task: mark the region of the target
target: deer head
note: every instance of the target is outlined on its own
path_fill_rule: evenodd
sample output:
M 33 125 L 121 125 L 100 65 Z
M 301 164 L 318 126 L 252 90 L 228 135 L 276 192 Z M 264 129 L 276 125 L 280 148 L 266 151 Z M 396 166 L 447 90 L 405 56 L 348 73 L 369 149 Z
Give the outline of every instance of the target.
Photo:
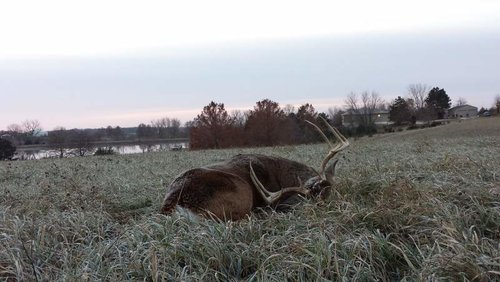
M 315 123 L 307 122 L 317 130 L 329 146 L 329 150 L 322 162 L 319 171 L 299 162 L 278 157 L 255 154 L 237 155 L 225 162 L 189 170 L 176 177 L 172 183 L 168 186 L 161 212 L 167 215 L 179 207 L 203 216 L 236 220 L 246 217 L 256 208 L 267 206 L 276 207 L 282 202 L 299 195 L 327 197 L 334 182 L 335 169 L 338 159 L 330 162 L 339 152 L 349 146 L 348 140 L 336 129 L 329 125 L 327 121 L 323 119 L 328 129 L 332 132 L 337 142 L 332 142 Z
M 315 128 L 327 143 L 331 149 L 323 160 L 318 175 L 310 178 L 303 185 L 300 178 L 298 178 L 299 186 L 295 187 L 287 187 L 275 192 L 270 192 L 259 180 L 254 171 L 251 162 L 250 165 L 250 176 L 255 187 L 268 205 L 272 205 L 283 197 L 284 194 L 293 193 L 300 194 L 306 196 L 320 196 L 324 199 L 329 193 L 329 191 L 334 182 L 335 169 L 339 159 L 334 160 L 327 168 L 328 163 L 341 151 L 348 147 L 350 144 L 348 140 L 335 128 L 330 125 L 327 121 L 322 118 L 322 120 L 338 141 L 338 144 L 334 145 L 317 125 L 307 120 L 305 121 Z

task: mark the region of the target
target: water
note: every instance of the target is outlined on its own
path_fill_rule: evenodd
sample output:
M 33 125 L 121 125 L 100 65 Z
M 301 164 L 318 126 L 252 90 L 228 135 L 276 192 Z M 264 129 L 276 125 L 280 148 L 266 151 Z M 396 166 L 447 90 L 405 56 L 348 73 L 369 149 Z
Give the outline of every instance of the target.
M 111 147 L 112 151 L 116 154 L 134 154 L 152 152 L 156 152 L 187 149 L 189 144 L 186 142 L 180 142 L 178 143 L 166 143 L 162 144 L 142 145 L 130 145 L 108 146 L 102 148 L 106 149 Z M 56 158 L 60 157 L 60 150 L 44 149 L 25 149 L 23 150 L 18 150 L 15 155 L 15 159 L 24 160 L 34 160 L 48 158 Z M 64 149 L 63 153 L 64 157 L 74 157 L 79 156 L 78 152 L 74 149 Z M 94 154 L 97 148 L 93 148 L 93 149 L 85 153 L 85 156 L 90 156 Z

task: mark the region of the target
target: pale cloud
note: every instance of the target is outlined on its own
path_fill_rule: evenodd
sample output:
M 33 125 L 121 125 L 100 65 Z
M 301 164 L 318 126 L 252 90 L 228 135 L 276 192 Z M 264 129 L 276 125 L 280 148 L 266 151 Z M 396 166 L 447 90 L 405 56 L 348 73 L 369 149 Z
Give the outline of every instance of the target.
M 59 125 L 67 127 L 135 126 L 140 123 L 167 116 L 180 118 L 183 122 L 194 118 L 209 101 L 224 102 L 228 111 L 251 109 L 257 100 L 269 98 L 283 105 L 311 103 L 321 112 L 333 106 L 342 106 L 345 96 L 351 91 L 378 91 L 388 102 L 393 98 L 406 95 L 406 86 L 411 83 L 423 83 L 444 88 L 452 98 L 465 97 L 472 105 L 489 107 L 493 96 L 500 93 L 498 68 L 500 39 L 500 1 L 398 1 L 392 0 L 370 1 L 163 1 L 86 1 L 85 2 L 62 1 L 3 1 L 0 6 L 0 99 L 7 102 L 0 112 L 0 128 L 27 119 L 39 119 L 47 130 Z
M 3 1 L 0 5 L 0 33 L 2 40 L 0 47 L 0 57 L 50 55 L 84 55 L 88 56 L 126 54 L 158 49 L 172 51 L 201 45 L 248 41 L 325 36 L 366 33 L 405 33 L 425 30 L 450 29 L 458 30 L 499 26 L 500 1 L 470 1 L 435 0 L 408 1 L 392 0 L 318 1 L 264 0 L 247 1 L 221 0 L 207 1 L 158 1 L 90 0 L 77 2 L 64 0 L 30 1 Z

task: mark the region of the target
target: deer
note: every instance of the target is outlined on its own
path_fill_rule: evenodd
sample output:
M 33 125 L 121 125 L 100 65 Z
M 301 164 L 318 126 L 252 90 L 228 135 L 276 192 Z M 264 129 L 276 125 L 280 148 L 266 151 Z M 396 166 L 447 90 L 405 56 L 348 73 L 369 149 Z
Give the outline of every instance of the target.
M 322 162 L 319 171 L 302 163 L 281 157 L 258 154 L 238 154 L 226 161 L 188 170 L 179 175 L 167 186 L 164 201 L 160 213 L 168 215 L 177 210 L 194 215 L 223 221 L 228 220 L 234 221 L 243 219 L 249 216 L 253 211 L 267 207 L 279 210 L 285 210 L 299 201 L 300 197 L 327 198 L 334 183 L 335 169 L 339 159 L 331 160 L 350 145 L 349 141 L 335 128 L 330 125 L 326 120 L 322 119 L 335 138 L 336 142 L 331 141 L 320 128 L 319 126 L 311 122 L 307 121 L 312 127 L 316 129 L 329 146 L 329 150 Z

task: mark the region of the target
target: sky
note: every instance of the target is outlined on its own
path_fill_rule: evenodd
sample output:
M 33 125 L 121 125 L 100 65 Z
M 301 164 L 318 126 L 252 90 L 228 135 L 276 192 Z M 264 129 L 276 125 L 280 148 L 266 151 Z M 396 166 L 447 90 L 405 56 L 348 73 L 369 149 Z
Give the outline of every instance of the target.
M 297 106 L 309 102 L 322 112 L 333 107 L 342 107 L 349 92 L 376 91 L 388 102 L 399 96 L 407 96 L 408 84 L 421 83 L 445 89 L 453 102 L 464 97 L 471 105 L 490 107 L 496 95 L 500 94 L 500 51 L 500 1 L 492 0 L 458 1 L 386 1 L 355 0 L 351 1 L 124 1 L 21 1 L 0 2 L 0 130 L 28 119 L 38 119 L 46 131 L 58 126 L 69 128 L 103 127 L 109 125 L 127 127 L 164 117 L 178 118 L 184 122 L 192 119 L 211 101 L 224 103 L 229 111 L 250 109 L 258 101 L 267 97 L 283 105 L 290 104 Z

